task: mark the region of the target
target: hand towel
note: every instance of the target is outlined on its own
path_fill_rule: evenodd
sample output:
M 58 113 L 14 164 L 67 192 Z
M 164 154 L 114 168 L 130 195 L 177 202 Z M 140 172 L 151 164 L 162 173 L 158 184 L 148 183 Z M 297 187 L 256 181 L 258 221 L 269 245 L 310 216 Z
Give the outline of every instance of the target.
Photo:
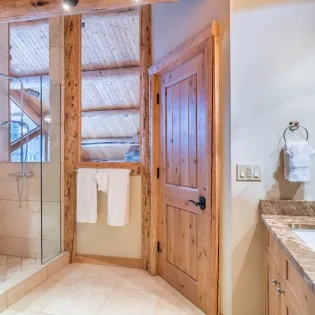
M 97 185 L 96 181 L 94 177 L 96 173 L 96 169 L 79 169 L 77 175 L 77 213 L 76 218 L 77 222 L 84 223 L 97 223 Z
M 307 141 L 304 140 L 300 141 L 287 141 L 285 146 L 284 153 L 284 166 L 285 178 L 291 182 L 309 182 L 311 179 L 311 158 L 315 152 L 313 148 L 308 145 Z
M 117 226 L 121 227 L 127 225 L 129 222 L 129 199 L 130 177 L 130 169 L 111 169 L 106 171 L 110 172 L 109 173 L 108 200 L 107 215 L 107 221 L 108 225 L 113 226 Z
M 94 178 L 96 181 L 98 187 L 98 191 L 105 192 L 103 193 L 108 193 L 109 171 L 102 169 L 98 169 L 95 174 L 94 177 Z

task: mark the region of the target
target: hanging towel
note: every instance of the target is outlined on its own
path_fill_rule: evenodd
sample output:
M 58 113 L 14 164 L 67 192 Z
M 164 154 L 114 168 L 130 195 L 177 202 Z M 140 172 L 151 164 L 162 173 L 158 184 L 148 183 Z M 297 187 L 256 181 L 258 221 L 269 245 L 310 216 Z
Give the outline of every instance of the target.
M 129 222 L 129 198 L 130 176 L 130 169 L 112 169 L 108 170 L 109 175 L 108 198 L 107 217 L 107 221 L 108 225 L 113 226 L 126 226 Z
M 94 178 L 96 181 L 98 187 L 98 191 L 105 192 L 103 193 L 108 193 L 109 174 L 109 173 L 107 170 L 99 169 L 95 172 Z
M 285 179 L 291 182 L 309 182 L 311 179 L 311 158 L 315 152 L 313 148 L 309 146 L 306 140 L 302 140 L 300 141 L 286 141 L 284 152 L 284 167 Z
M 77 222 L 84 223 L 97 223 L 97 185 L 96 181 L 94 177 L 96 173 L 96 169 L 79 169 L 77 175 L 77 214 L 76 216 Z

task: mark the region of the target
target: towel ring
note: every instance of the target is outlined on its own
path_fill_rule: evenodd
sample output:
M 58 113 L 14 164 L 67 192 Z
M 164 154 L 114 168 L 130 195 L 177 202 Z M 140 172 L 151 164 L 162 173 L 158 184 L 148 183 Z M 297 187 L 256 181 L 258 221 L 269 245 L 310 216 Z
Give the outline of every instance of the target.
M 307 141 L 309 137 L 309 133 L 308 130 L 297 121 L 292 121 L 288 124 L 290 125 L 284 130 L 283 137 L 285 141 L 287 141 L 286 138 L 286 133 L 289 129 L 292 132 L 298 130 L 300 127 L 303 128 L 306 134 L 306 139 Z

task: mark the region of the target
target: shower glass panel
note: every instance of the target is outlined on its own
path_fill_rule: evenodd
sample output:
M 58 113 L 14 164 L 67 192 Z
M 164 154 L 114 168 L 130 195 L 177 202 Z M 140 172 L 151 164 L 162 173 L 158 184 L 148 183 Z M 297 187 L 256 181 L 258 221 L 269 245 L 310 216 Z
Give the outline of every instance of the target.
M 61 203 L 61 174 L 60 170 L 61 162 L 61 133 L 60 106 L 61 102 L 60 93 L 60 86 L 52 85 L 48 76 L 41 76 L 22 79 L 11 78 L 0 73 L 0 184 L 2 188 L 0 192 L 0 255 L 20 257 L 21 261 L 29 258 L 36 264 L 43 264 L 61 252 L 60 217 Z

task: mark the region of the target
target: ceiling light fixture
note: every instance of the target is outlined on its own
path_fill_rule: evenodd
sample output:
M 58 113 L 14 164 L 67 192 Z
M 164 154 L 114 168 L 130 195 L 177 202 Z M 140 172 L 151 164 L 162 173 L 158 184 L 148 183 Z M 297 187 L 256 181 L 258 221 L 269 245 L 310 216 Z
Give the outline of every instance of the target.
M 70 9 L 77 6 L 79 2 L 79 0 L 64 0 L 63 3 L 63 9 L 67 11 L 68 11 L 72 10 Z

